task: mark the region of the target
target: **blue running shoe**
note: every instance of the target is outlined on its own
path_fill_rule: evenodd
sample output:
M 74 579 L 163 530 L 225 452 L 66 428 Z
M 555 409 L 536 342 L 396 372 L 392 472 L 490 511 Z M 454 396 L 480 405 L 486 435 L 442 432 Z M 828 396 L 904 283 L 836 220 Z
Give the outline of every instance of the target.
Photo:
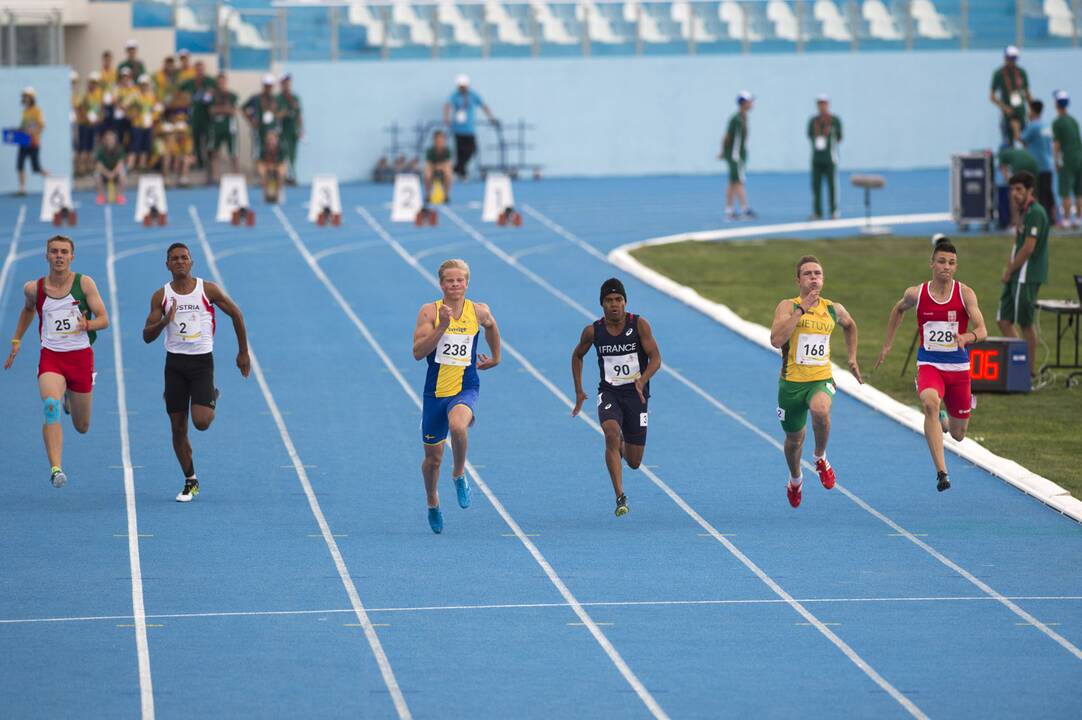
M 468 480 L 465 475 L 454 478 L 454 482 L 459 506 L 464 509 L 470 507 L 471 495 L 471 488 Z
M 433 532 L 437 534 L 441 534 L 443 527 L 443 516 L 439 507 L 438 507 L 428 509 L 428 518 L 429 524 Z

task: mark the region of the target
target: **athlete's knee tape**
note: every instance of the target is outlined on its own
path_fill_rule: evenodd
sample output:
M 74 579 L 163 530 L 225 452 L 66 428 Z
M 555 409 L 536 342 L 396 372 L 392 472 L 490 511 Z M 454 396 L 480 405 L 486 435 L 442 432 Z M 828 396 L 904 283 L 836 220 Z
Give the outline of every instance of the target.
M 44 410 L 45 424 L 49 425 L 59 423 L 61 412 L 61 404 L 59 400 L 52 398 L 46 398 L 44 401 Z

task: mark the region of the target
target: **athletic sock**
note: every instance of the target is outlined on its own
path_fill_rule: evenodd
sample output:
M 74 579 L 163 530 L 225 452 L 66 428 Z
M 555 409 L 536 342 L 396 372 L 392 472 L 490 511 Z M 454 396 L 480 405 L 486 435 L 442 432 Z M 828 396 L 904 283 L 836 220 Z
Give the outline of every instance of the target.
M 63 469 L 59 466 L 51 466 L 51 473 L 54 473 L 59 472 Z
M 194 462 L 188 466 L 188 468 L 183 471 L 186 479 L 196 479 L 196 473 L 194 469 Z
M 817 464 L 819 460 L 823 460 L 826 461 L 826 458 L 825 454 L 821 456 L 818 456 L 813 454 L 813 461 Z M 828 467 L 829 466 L 829 462 L 827 462 Z
M 803 478 L 802 479 L 802 475 L 800 477 L 792 478 L 788 481 L 788 484 L 793 487 L 801 487 Z

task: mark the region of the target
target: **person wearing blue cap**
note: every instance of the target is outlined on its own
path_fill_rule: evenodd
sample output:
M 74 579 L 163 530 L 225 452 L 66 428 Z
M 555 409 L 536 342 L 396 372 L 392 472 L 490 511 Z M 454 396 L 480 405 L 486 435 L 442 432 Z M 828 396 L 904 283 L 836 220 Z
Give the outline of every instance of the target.
M 1082 142 L 1078 121 L 1067 112 L 1070 98 L 1066 91 L 1060 90 L 1054 94 L 1057 107 L 1057 119 L 1052 123 L 1053 146 L 1058 176 L 1058 191 L 1062 204 L 1062 225 L 1077 228 L 1082 226 Z M 1074 213 L 1072 218 L 1072 197 Z
M 758 217 L 748 204 L 745 187 L 745 169 L 747 158 L 747 141 L 748 131 L 747 116 L 752 107 L 754 98 L 747 90 L 739 92 L 736 99 L 738 110 L 730 119 L 723 139 L 721 152 L 719 157 L 728 163 L 729 177 L 726 193 L 726 204 L 725 215 L 727 220 L 735 220 L 741 217 L 751 219 Z M 743 210 L 742 216 L 740 211 L 734 207 L 734 198 Z
M 990 96 L 991 102 L 999 108 L 1001 114 L 1000 123 L 1003 147 L 1014 143 L 1025 124 L 1026 107 L 1031 100 L 1027 73 L 1017 64 L 1019 49 L 1012 45 L 1005 48 L 1003 65 L 993 73 Z

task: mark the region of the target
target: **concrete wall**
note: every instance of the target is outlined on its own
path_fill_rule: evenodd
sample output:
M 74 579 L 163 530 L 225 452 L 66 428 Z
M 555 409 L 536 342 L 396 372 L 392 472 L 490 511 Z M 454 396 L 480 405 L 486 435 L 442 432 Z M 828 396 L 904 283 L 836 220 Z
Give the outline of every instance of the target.
M 43 169 L 52 174 L 70 176 L 72 165 L 69 113 L 69 69 L 63 65 L 58 67 L 0 68 L 0 98 L 4 98 L 4 111 L 0 123 L 4 127 L 17 127 L 21 120 L 22 107 L 18 103 L 23 88 L 30 86 L 36 90 L 38 104 L 44 113 L 45 129 L 42 136 L 41 162 Z M 3 144 L 0 148 L 0 193 L 14 192 L 18 186 L 15 165 L 17 154 L 17 146 Z M 28 191 L 40 191 L 42 186 L 41 176 L 34 175 L 27 162 Z
M 780 55 L 416 61 L 316 63 L 291 63 L 295 88 L 304 104 L 308 134 L 299 159 L 301 180 L 330 171 L 345 179 L 365 178 L 388 142 L 384 128 L 395 120 L 406 125 L 439 118 L 456 74 L 464 71 L 495 114 L 507 122 L 522 117 L 537 125 L 532 157 L 545 164 L 547 175 L 620 175 L 721 172 L 716 156 L 727 119 L 734 112 L 736 92 L 746 88 L 758 95 L 749 130 L 749 171 L 806 170 L 810 152 L 805 133 L 817 93 L 828 92 L 846 130 L 841 155 L 844 168 L 898 169 L 946 166 L 951 153 L 995 145 L 998 137 L 996 111 L 988 99 L 991 75 L 1001 63 L 998 51 L 953 52 L 810 53 Z M 1082 106 L 1082 50 L 1032 50 L 1021 58 L 1037 94 L 1048 101 L 1053 89 L 1068 89 Z

